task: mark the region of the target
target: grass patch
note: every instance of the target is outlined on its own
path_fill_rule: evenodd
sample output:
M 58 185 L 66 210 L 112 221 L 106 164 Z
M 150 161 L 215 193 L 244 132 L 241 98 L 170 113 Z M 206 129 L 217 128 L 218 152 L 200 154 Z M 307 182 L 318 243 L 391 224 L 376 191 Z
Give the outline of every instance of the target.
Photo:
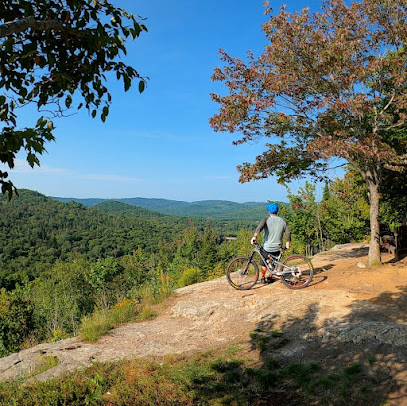
M 137 316 L 137 320 L 141 321 L 146 320 L 150 320 L 156 317 L 157 316 L 157 312 L 153 310 L 151 306 L 147 305 L 144 305 L 140 310 L 140 311 Z
M 225 352 L 225 355 L 231 357 L 236 355 L 242 351 L 242 347 L 240 345 L 236 344 L 233 344 L 227 348 Z
M 104 335 L 115 326 L 112 319 L 111 314 L 108 310 L 104 311 L 100 310 L 95 312 L 90 316 L 86 316 L 82 319 L 80 328 L 79 335 L 82 340 L 89 341 L 95 341 L 99 338 Z
M 271 337 L 281 337 L 285 334 L 284 333 L 276 329 L 273 329 L 271 332 Z
M 154 305 L 160 303 L 166 298 L 172 295 L 174 291 L 170 286 L 169 279 L 164 276 L 159 278 L 159 285 L 147 285 L 143 286 L 137 291 L 133 292 L 134 299 L 125 298 L 110 309 L 96 310 L 92 315 L 83 317 L 79 331 L 80 338 L 86 341 L 95 341 L 102 336 L 106 334 L 112 329 L 124 323 L 135 321 L 151 320 L 157 316 L 157 312 L 154 309 Z
M 133 299 L 124 299 L 111 308 L 111 309 L 95 311 L 91 316 L 87 316 L 82 319 L 80 330 L 80 336 L 83 340 L 90 341 L 95 341 L 99 338 L 107 333 L 108 331 L 117 326 L 127 322 L 134 321 L 139 313 L 142 309 L 137 300 Z
M 82 319 L 80 330 L 80 338 L 87 341 L 95 341 L 113 328 L 124 323 L 139 320 L 148 320 L 153 318 L 157 315 L 151 308 L 151 304 L 139 304 L 137 300 L 124 299 L 108 310 L 96 310 L 91 316 L 87 316 Z
M 59 361 L 58 357 L 54 356 L 40 356 L 39 362 L 40 360 L 40 362 L 36 369 L 32 372 L 30 374 L 27 378 L 27 379 L 38 375 L 58 365 Z
M 256 349 L 262 352 L 269 350 L 280 348 L 284 346 L 288 343 L 288 338 L 284 337 L 284 333 L 280 331 L 275 329 L 270 332 L 263 329 L 257 329 L 250 332 L 249 335 Z

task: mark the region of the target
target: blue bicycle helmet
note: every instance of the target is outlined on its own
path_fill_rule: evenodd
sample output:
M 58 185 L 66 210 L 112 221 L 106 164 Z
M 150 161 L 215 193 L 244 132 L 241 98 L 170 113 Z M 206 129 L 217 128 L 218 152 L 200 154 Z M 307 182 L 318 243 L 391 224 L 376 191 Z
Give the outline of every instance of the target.
M 275 203 L 270 203 L 268 204 L 267 205 L 267 209 L 270 213 L 274 214 L 278 213 L 279 209 L 278 205 Z

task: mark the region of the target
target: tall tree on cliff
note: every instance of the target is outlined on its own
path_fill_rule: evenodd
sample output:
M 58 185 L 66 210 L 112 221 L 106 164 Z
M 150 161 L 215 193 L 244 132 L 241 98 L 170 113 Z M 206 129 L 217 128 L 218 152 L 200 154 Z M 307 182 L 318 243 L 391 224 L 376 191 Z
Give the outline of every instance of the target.
M 45 150 L 45 144 L 55 138 L 52 134 L 53 124 L 50 118 L 63 115 L 66 110 L 75 107 L 79 109 L 84 106 L 88 109 L 92 117 L 99 115 L 103 122 L 108 115 L 111 96 L 106 85 L 106 73 L 113 72 L 119 80 L 123 80 L 125 92 L 129 89 L 133 80 L 138 81 L 138 91 L 143 92 L 145 85 L 145 81 L 136 70 L 119 59 L 126 51 L 126 38 L 136 39 L 142 31 L 148 30 L 141 22 L 141 18 L 114 6 L 106 0 L 1 0 L 0 8 L 0 87 L 4 92 L 0 97 L 0 120 L 4 126 L 0 133 L 0 161 L 12 170 L 17 152 L 25 150 L 29 166 L 39 165 L 39 157 Z M 38 121 L 30 128 L 18 129 L 16 110 L 30 103 L 35 105 L 40 113 Z M 6 172 L 0 170 L 0 182 L 3 193 L 8 193 L 10 197 L 15 189 Z M 74 95 L 78 100 L 74 107 Z
M 405 0 L 364 0 L 347 6 L 343 0 L 329 0 L 323 4 L 321 12 L 312 14 L 306 9 L 292 14 L 283 9 L 274 17 L 270 8 L 266 11 L 270 16 L 263 29 L 268 41 L 263 53 L 257 58 L 249 51 L 246 62 L 220 51 L 224 67 L 215 69 L 212 80 L 225 82 L 229 94 L 225 96 L 212 94 L 212 99 L 220 105 L 220 111 L 209 120 L 216 131 L 241 133 L 235 145 L 266 136 L 268 149 L 253 162 L 238 166 L 241 183 L 274 175 L 282 182 L 304 175 L 312 175 L 320 179 L 334 158 L 341 158 L 360 172 L 369 189 L 371 234 L 369 265 L 380 261 L 379 233 L 379 195 L 382 169 L 387 168 L 396 171 L 404 171 L 407 161 L 407 43 L 407 6 Z

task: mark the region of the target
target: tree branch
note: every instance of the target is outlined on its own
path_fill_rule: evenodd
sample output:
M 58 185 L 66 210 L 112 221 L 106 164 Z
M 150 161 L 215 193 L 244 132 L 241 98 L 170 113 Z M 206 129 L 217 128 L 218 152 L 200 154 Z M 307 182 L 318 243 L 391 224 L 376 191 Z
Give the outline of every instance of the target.
M 389 101 L 385 107 L 380 111 L 379 115 L 383 115 L 384 112 L 389 108 L 393 101 L 395 97 L 395 93 L 393 93 Z
M 49 20 L 47 21 L 37 20 L 32 16 L 23 19 L 11 22 L 7 22 L 0 26 L 0 39 L 9 35 L 19 33 L 28 29 L 28 28 L 32 28 L 34 30 L 43 31 L 47 30 L 54 29 L 62 30 L 66 28 L 60 21 L 56 20 Z
M 384 128 L 387 131 L 395 129 L 406 125 L 406 123 L 403 119 L 403 121 L 400 121 L 396 124 L 391 125 Z

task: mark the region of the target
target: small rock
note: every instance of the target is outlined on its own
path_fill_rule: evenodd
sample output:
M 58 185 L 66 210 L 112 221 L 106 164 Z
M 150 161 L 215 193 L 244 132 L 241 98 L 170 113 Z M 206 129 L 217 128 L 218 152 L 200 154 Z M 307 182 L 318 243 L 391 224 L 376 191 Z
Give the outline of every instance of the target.
M 362 262 L 358 262 L 357 265 L 359 268 L 366 268 L 367 267 L 366 264 L 365 264 Z

